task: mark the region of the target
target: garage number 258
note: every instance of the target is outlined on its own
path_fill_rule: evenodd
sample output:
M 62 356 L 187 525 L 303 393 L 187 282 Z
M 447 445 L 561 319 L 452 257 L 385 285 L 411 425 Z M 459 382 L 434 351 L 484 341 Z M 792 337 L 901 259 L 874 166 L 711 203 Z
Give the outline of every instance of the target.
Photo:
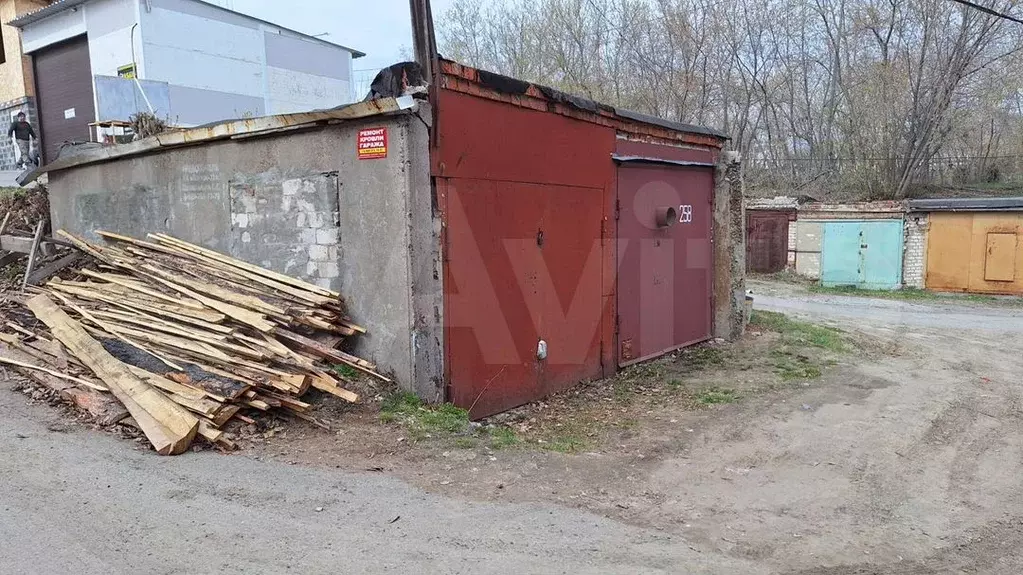
M 681 205 L 679 210 L 680 214 L 679 223 L 688 223 L 692 222 L 693 216 L 693 205 Z

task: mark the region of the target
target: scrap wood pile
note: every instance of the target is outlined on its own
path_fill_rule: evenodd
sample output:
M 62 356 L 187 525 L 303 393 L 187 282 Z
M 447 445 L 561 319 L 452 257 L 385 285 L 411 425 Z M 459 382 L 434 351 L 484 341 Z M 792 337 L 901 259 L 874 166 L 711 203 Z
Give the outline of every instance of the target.
M 216 445 L 232 449 L 233 443 L 223 428 L 232 419 L 252 424 L 261 412 L 282 412 L 324 427 L 312 414 L 312 405 L 300 399 L 311 387 L 354 403 L 359 397 L 345 388 L 346 378 L 330 370 L 330 364 L 341 364 L 387 382 L 373 364 L 336 348 L 345 337 L 366 332 L 347 318 L 340 294 L 162 234 L 150 234 L 147 242 L 107 232 L 98 232 L 108 243 L 96 246 L 62 231 L 57 234 L 88 256 L 78 270 L 81 279 L 54 279 L 17 299 L 24 308 L 5 309 L 7 333 L 0 333 L 0 360 L 91 412 L 105 424 L 124 419 L 141 430 L 161 455 L 185 452 L 197 434 Z

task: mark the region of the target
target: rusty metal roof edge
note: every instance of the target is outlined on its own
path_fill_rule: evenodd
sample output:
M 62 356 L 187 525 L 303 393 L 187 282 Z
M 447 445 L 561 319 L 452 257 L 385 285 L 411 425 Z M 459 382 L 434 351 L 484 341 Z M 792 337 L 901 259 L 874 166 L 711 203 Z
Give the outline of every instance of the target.
M 958 198 L 936 199 L 920 199 L 908 201 L 908 212 L 943 212 L 966 211 L 1023 211 L 1023 197 L 1004 197 L 1002 198 Z
M 531 88 L 543 95 L 548 101 L 565 104 L 590 113 L 599 115 L 603 113 L 615 115 L 618 119 L 656 126 L 677 132 L 708 136 L 724 142 L 731 140 L 730 136 L 713 128 L 674 121 L 602 103 L 588 98 L 566 93 L 554 88 L 475 67 L 442 57 L 440 62 L 454 68 L 455 72 L 441 68 L 440 74 L 450 74 L 486 87 L 497 92 L 512 95 L 527 95 Z M 471 72 L 466 76 L 465 71 Z
M 228 121 L 215 124 L 170 132 L 129 143 L 102 147 L 81 152 L 55 161 L 38 168 L 26 175 L 21 185 L 26 185 L 45 173 L 64 170 L 85 165 L 151 153 L 163 149 L 200 144 L 238 136 L 255 136 L 272 133 L 282 129 L 312 128 L 323 122 L 343 120 L 350 120 L 401 113 L 414 113 L 419 106 L 411 95 L 398 98 L 389 98 L 360 102 L 333 109 Z
M 613 108 L 617 115 L 623 118 L 639 122 L 653 125 L 677 131 L 704 135 L 714 137 L 724 141 L 731 140 L 731 137 L 711 127 L 689 124 L 665 119 L 617 107 Z
M 661 158 L 641 156 L 625 156 L 613 154 L 612 160 L 619 163 L 639 163 L 662 164 L 667 164 L 685 167 L 705 167 L 716 168 L 715 163 L 691 161 L 675 160 Z

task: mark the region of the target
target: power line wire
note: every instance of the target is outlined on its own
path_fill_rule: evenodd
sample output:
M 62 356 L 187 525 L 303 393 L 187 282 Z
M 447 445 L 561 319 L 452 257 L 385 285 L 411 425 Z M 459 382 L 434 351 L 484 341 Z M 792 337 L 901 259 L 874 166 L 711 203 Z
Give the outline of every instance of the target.
M 1023 24 L 1023 20 L 1017 18 L 1005 13 L 1000 12 L 991 8 L 966 0 L 950 0 L 973 9 L 975 9 L 993 16 L 1011 21 L 1019 24 Z

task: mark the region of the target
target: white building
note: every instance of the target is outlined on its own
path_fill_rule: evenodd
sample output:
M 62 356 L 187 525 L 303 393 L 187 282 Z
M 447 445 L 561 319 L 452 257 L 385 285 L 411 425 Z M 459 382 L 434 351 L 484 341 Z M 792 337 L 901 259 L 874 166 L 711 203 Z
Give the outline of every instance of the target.
M 10 24 L 21 29 L 23 51 L 32 56 L 41 136 L 46 160 L 51 161 L 64 141 L 89 141 L 91 122 L 127 120 L 131 114 L 151 109 L 174 125 L 193 126 L 222 120 L 331 108 L 354 101 L 352 60 L 365 54 L 200 0 L 60 0 L 15 19 Z

